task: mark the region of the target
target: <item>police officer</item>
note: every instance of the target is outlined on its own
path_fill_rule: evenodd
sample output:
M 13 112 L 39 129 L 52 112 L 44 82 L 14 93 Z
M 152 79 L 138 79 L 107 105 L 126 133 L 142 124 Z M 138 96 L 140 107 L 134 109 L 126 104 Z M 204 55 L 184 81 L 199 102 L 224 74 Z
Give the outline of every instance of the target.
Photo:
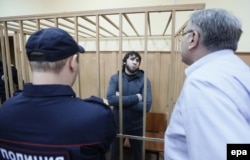
M 29 159 L 72 160 L 81 160 L 85 159 L 92 160 L 101 160 L 105 159 L 105 154 L 108 150 L 112 141 L 116 135 L 116 128 L 114 119 L 111 109 L 99 98 L 94 96 L 84 100 L 77 98 L 71 87 L 74 83 L 78 73 L 78 53 L 84 53 L 84 48 L 78 45 L 70 35 L 62 29 L 56 28 L 49 28 L 38 31 L 31 35 L 27 42 L 26 47 L 27 54 L 32 72 L 33 83 L 25 84 L 22 92 L 6 101 L 0 109 L 0 160 L 17 159 Z

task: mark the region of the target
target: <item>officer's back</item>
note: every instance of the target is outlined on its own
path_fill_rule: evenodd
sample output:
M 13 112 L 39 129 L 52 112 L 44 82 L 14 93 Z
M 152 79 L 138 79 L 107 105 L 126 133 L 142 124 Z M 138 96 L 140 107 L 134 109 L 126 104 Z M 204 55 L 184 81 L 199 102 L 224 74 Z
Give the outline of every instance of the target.
M 6 160 L 13 159 L 29 159 L 72 160 L 88 159 L 91 160 L 105 159 L 105 154 L 108 150 L 111 143 L 116 134 L 115 124 L 112 113 L 109 107 L 102 102 L 102 99 L 93 96 L 84 100 L 75 97 L 75 94 L 71 87 L 74 83 L 78 72 L 78 52 L 85 52 L 82 47 L 78 45 L 68 33 L 58 28 L 51 28 L 41 30 L 33 34 L 28 40 L 26 46 L 27 54 L 32 72 L 32 77 L 33 83 L 25 84 L 23 91 L 6 101 L 0 109 L 0 159 Z

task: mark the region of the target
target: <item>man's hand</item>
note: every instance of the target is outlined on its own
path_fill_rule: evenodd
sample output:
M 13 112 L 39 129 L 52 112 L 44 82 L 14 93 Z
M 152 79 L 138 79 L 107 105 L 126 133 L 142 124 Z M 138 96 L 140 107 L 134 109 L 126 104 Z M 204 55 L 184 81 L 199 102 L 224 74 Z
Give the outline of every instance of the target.
M 140 103 L 142 100 L 142 95 L 138 93 L 139 94 L 136 94 Z M 116 96 L 119 96 L 119 92 L 116 92 Z
M 103 99 L 103 103 L 106 103 L 104 104 L 109 105 L 108 100 L 104 98 L 101 99 Z
M 136 94 L 139 100 L 140 103 L 142 100 L 142 95 L 138 93 L 139 94 Z
M 116 96 L 119 96 L 119 92 L 116 92 Z

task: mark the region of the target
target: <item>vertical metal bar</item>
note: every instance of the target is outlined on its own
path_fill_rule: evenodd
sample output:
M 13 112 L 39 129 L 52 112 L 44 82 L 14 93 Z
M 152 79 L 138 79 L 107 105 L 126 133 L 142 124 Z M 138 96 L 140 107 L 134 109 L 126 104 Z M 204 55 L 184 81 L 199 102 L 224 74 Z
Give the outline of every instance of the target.
M 55 27 L 57 27 L 58 29 L 59 25 L 58 20 L 59 22 L 58 17 L 55 17 Z
M 75 33 L 74 31 L 75 36 L 74 37 L 77 43 L 78 43 L 79 40 L 78 35 L 78 18 L 76 15 L 74 18 L 74 23 Z M 77 77 L 74 85 L 76 85 L 75 89 L 76 93 L 77 96 L 80 97 L 81 97 L 80 94 L 81 93 L 80 90 L 81 89 L 80 84 L 79 76 L 78 76 Z M 78 70 L 78 74 L 79 75 L 80 70 L 79 72 Z M 80 56 L 79 54 L 78 56 Z
M 3 33 L 4 27 L 1 27 L 0 33 L 1 45 L 2 57 L 3 73 L 5 74 L 7 73 L 6 60 L 6 53 L 5 48 L 6 48 L 5 44 L 4 37 L 5 36 L 6 36 L 6 32 L 4 36 L 4 31 Z M 8 84 L 9 83 L 5 83 L 5 94 L 8 95 L 9 95 Z M 4 82 L 8 82 L 7 77 L 8 76 L 3 76 L 5 77 L 0 77 L 0 78 L 4 78 Z
M 2 57 L 2 61 L 4 61 L 5 57 L 4 57 L 6 53 L 5 52 L 5 48 L 4 50 L 5 46 L 4 37 L 3 28 L 1 25 L 0 28 L 1 26 L 0 31 L 0 37 L 1 47 Z M 3 63 L 7 63 L 5 62 L 7 61 L 3 62 Z
M 100 38 L 99 27 L 100 29 L 99 24 L 100 26 L 99 22 L 100 23 L 99 15 L 96 15 L 96 56 L 97 62 L 96 60 L 97 73 L 96 71 L 97 75 L 97 96 L 101 97 L 100 96 Z
M 36 25 L 37 31 L 41 29 L 40 26 L 40 19 L 36 19 Z
M 13 79 L 11 66 L 10 53 L 10 47 L 9 43 L 8 28 L 6 20 L 4 23 L 5 41 L 6 58 L 6 65 L 3 66 L 6 67 L 7 65 L 7 75 L 5 71 L 4 77 L 7 77 L 7 81 L 5 81 L 5 84 L 9 84 L 6 89 L 5 87 L 6 95 L 6 99 L 8 99 L 10 95 L 11 96 L 12 96 L 14 92 L 13 83 Z
M 123 28 L 122 27 L 123 23 L 122 19 L 122 15 L 120 12 L 119 17 L 119 57 L 121 64 L 120 62 L 119 71 L 119 129 L 121 136 L 123 133 L 123 115 L 122 104 L 123 106 L 122 101 L 122 95 L 123 97 L 122 92 L 122 64 L 123 66 L 122 57 L 122 32 Z M 118 137 L 120 138 L 120 160 L 123 160 L 123 136 Z
M 144 25 L 145 23 L 144 44 L 144 72 L 145 70 L 144 75 L 144 85 L 143 102 L 143 137 L 145 137 L 146 129 L 146 108 L 147 92 L 147 57 L 148 43 L 147 45 L 148 39 L 148 23 L 149 17 L 148 12 L 145 12 L 145 21 Z M 145 142 L 146 141 L 142 140 L 142 159 L 144 160 L 145 158 Z
M 20 20 L 19 23 L 20 27 L 20 31 L 21 47 L 22 52 L 21 57 L 22 71 L 23 79 L 26 83 L 27 82 L 31 81 L 31 78 L 28 71 L 28 65 L 29 65 L 26 54 L 26 50 L 25 46 L 26 42 L 26 35 L 24 33 L 23 20 Z
M 16 32 L 14 34 L 13 40 L 14 38 L 14 44 L 15 48 L 14 49 L 15 55 L 14 53 L 15 57 L 14 56 L 15 60 L 15 65 L 17 69 L 18 85 L 18 89 L 22 90 L 23 88 L 22 74 L 21 73 L 23 72 L 19 71 L 19 68 L 21 68 L 21 61 L 20 46 L 20 42 L 19 38 L 18 38 L 20 34 Z
M 175 76 L 174 69 L 175 53 L 174 54 L 175 46 L 175 36 L 174 38 L 175 32 L 175 26 L 176 12 L 174 9 L 172 12 L 172 25 L 171 42 L 171 53 L 170 57 L 171 59 L 170 64 L 170 68 L 168 90 L 168 106 L 167 110 L 168 110 L 167 118 L 167 122 L 169 122 L 172 111 L 174 106 L 173 107 L 174 103 L 174 83 L 173 85 L 174 81 L 174 74 Z

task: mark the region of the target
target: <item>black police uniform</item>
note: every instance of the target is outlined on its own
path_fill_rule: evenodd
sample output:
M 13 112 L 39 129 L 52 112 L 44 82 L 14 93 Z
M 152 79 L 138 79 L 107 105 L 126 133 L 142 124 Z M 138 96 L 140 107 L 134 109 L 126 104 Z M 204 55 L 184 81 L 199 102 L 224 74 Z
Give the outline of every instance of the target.
M 25 84 L 23 92 L 9 99 L 0 109 L 0 159 L 3 160 L 18 159 L 41 160 L 101 160 L 105 159 L 105 154 L 108 150 L 110 146 L 109 145 L 116 135 L 116 129 L 114 117 L 110 108 L 102 102 L 102 99 L 93 96 L 88 99 L 83 100 L 75 97 L 75 93 L 70 86 L 62 85 L 41 85 Z

